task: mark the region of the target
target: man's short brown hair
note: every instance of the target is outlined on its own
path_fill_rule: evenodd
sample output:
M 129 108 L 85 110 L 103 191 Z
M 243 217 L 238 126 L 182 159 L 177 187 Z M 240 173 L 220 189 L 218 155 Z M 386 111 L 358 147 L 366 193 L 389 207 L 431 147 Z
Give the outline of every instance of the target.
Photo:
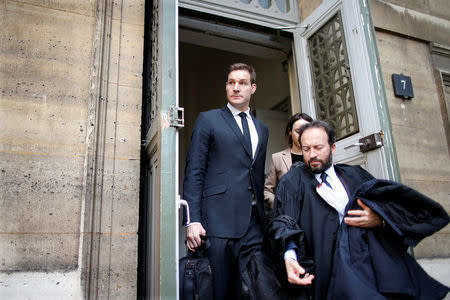
M 245 70 L 249 72 L 250 76 L 250 80 L 252 84 L 256 83 L 256 74 L 255 69 L 251 66 L 247 64 L 243 63 L 235 63 L 231 65 L 230 64 L 228 76 L 231 72 L 232 72 L 236 70 Z

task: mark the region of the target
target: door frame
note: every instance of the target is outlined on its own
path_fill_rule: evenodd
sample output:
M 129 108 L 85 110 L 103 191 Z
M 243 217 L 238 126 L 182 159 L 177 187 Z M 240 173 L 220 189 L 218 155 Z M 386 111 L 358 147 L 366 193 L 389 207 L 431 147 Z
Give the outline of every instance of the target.
M 139 243 L 144 249 L 139 249 L 139 269 L 138 298 L 165 299 L 178 299 L 178 132 L 177 128 L 171 126 L 170 118 L 171 108 L 178 106 L 178 0 L 154 0 L 146 2 L 146 21 L 151 21 L 146 26 L 145 45 L 151 44 L 150 54 L 147 49 L 145 53 L 144 66 L 148 69 L 144 70 L 145 82 L 143 89 L 143 131 L 147 131 L 143 135 L 144 157 L 141 166 L 141 201 L 140 216 Z
M 157 200 L 159 228 L 151 228 L 154 237 L 158 237 L 155 245 L 159 246 L 159 252 L 155 262 L 159 263 L 157 273 L 154 278 L 159 289 L 159 298 L 178 299 L 178 230 L 179 226 L 178 213 L 178 133 L 176 128 L 170 127 L 169 114 L 170 107 L 178 105 L 178 0 L 153 0 L 159 3 L 158 14 L 159 26 L 163 32 L 159 34 L 159 40 L 157 44 L 159 92 L 157 100 L 160 105 L 153 121 L 154 126 L 148 130 L 146 149 L 152 149 L 154 145 L 159 151 L 157 157 L 159 164 L 157 182 L 158 188 L 155 201 Z M 371 111 L 376 111 L 373 122 L 377 128 L 383 130 L 384 136 L 384 147 L 368 154 L 367 158 L 375 163 L 382 163 L 382 177 L 393 180 L 399 181 L 398 165 L 391 133 L 391 128 L 387 103 L 373 27 L 367 0 L 351 1 L 334 0 L 324 2 L 304 21 L 298 24 L 295 29 L 281 29 L 294 33 L 293 58 L 295 70 L 298 77 L 302 111 L 315 116 L 314 109 L 308 101 L 312 99 L 312 87 L 306 48 L 307 38 L 306 34 L 326 22 L 327 18 L 337 7 L 342 6 L 345 12 L 350 12 L 357 17 L 354 24 L 347 23 L 348 19 L 343 18 L 347 27 L 346 34 L 350 33 L 356 35 L 355 42 L 350 44 L 348 48 L 359 60 L 352 59 L 351 72 L 359 76 L 353 75 L 356 102 L 363 103 L 357 100 L 368 96 L 375 101 Z M 308 22 L 319 16 L 323 19 L 319 22 L 312 23 L 312 27 Z

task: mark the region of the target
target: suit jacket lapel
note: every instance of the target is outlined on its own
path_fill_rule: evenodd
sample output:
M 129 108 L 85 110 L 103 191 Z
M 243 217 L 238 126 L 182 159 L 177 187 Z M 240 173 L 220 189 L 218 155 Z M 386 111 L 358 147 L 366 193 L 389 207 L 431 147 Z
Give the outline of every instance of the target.
M 252 115 L 251 116 L 256 129 L 258 136 L 258 143 L 253 160 L 257 157 L 258 153 L 260 150 L 263 139 L 262 133 L 263 135 L 263 133 L 260 122 Z
M 355 191 L 359 184 L 358 183 L 355 187 L 354 180 L 353 181 L 351 177 L 353 175 L 348 173 L 350 172 L 346 172 L 339 167 L 340 166 L 335 165 L 335 171 L 338 177 L 341 181 L 346 191 L 349 198 L 351 197 L 354 191 Z
M 252 157 L 252 150 L 248 148 L 243 135 L 233 115 L 229 109 L 227 108 L 229 107 L 223 107 L 221 111 L 223 116 L 225 120 L 232 130 L 237 137 L 241 144 L 244 148 L 251 159 Z
M 283 151 L 281 156 L 284 163 L 287 171 L 289 171 L 290 168 L 292 164 L 292 158 L 290 150 L 290 148 L 288 148 Z

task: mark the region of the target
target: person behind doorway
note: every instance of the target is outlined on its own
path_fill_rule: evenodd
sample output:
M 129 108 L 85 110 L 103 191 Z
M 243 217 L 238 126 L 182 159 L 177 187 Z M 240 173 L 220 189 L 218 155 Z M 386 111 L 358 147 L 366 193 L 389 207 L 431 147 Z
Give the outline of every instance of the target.
M 302 287 L 301 292 L 311 288 L 313 299 L 441 299 L 446 295 L 449 289 L 427 275 L 410 254 L 407 253 L 407 248 L 415 246 L 424 238 L 439 230 L 448 224 L 450 219 L 447 213 L 439 204 L 408 187 L 388 180 L 377 180 L 369 173 L 360 167 L 341 164 L 333 165 L 333 155 L 336 149 L 334 129 L 325 122 L 316 120 L 301 127 L 299 133 L 305 163 L 293 165 L 288 173 L 283 176 L 277 187 L 275 198 L 273 218 L 266 232 L 270 241 L 272 248 L 282 250 L 273 255 L 277 264 L 274 268 L 283 269 L 289 285 Z M 315 266 L 307 271 L 306 266 L 311 267 L 311 258 Z
M 296 113 L 291 117 L 286 126 L 285 135 L 288 140 L 289 147 L 279 152 L 274 153 L 273 152 L 269 170 L 266 176 L 264 188 L 264 198 L 266 214 L 269 216 L 273 208 L 274 199 L 276 186 L 281 177 L 288 172 L 292 164 L 299 162 L 303 162 L 303 157 L 298 137 L 298 131 L 301 126 L 312 121 L 311 117 L 305 113 Z
M 214 299 L 241 299 L 240 269 L 252 253 L 261 247 L 263 238 L 262 229 L 266 224 L 263 200 L 264 176 L 266 150 L 268 138 L 268 128 L 250 114 L 250 100 L 256 89 L 256 74 L 254 68 L 244 63 L 237 63 L 230 66 L 225 87 L 228 104 L 224 107 L 200 113 L 195 124 L 186 161 L 185 177 L 183 185 L 183 197 L 189 202 L 191 223 L 187 226 L 187 246 L 192 252 L 202 244 L 201 236 L 206 235 L 211 244 L 207 253 L 213 272 Z

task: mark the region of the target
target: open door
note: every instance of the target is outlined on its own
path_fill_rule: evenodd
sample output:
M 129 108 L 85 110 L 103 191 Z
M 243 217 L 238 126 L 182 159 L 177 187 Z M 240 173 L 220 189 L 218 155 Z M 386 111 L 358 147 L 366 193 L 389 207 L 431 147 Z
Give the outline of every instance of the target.
M 336 0 L 325 1 L 295 29 L 294 38 L 295 51 L 300 87 L 302 111 L 316 118 L 325 120 L 335 126 L 338 135 L 337 148 L 334 158 L 335 163 L 359 164 L 378 178 L 398 180 L 397 165 L 392 140 L 386 101 L 372 25 L 367 1 L 349 1 Z
M 141 204 L 140 227 L 139 232 L 140 238 L 139 299 L 178 299 L 178 201 L 178 128 L 183 127 L 183 111 L 178 109 L 178 67 L 177 63 L 178 49 L 178 29 L 177 0 L 155 0 L 146 2 L 146 18 L 148 22 L 146 38 L 146 60 L 144 60 L 145 69 L 144 104 L 143 129 L 145 133 L 144 145 L 145 149 L 144 158 L 145 164 L 141 173 L 145 188 L 141 195 Z

